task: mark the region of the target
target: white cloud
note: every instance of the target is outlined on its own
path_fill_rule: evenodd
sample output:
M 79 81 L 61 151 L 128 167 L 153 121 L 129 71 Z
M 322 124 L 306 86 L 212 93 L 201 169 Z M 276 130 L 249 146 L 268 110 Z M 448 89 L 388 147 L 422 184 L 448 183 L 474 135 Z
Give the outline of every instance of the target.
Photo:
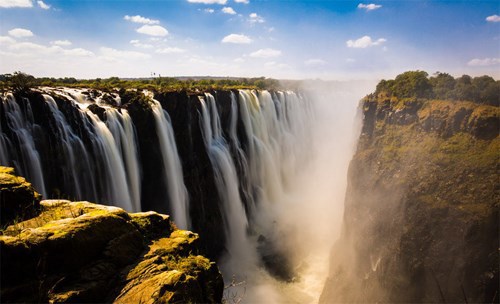
M 365 9 L 367 11 L 375 10 L 381 8 L 382 6 L 383 5 L 371 4 L 365 4 L 360 3 L 357 7 L 360 9 Z
M 26 8 L 33 7 L 32 1 L 30 0 L 0 0 L 0 7 L 4 8 L 21 7 Z
M 11 44 L 16 42 L 17 41 L 12 38 L 7 36 L 0 36 L 0 43 L 3 44 Z
M 265 21 L 265 19 L 257 14 L 256 13 L 252 13 L 248 16 L 250 17 L 249 21 L 252 23 L 264 23 Z
M 153 45 L 149 44 L 146 44 L 142 43 L 138 40 L 131 40 L 130 43 L 134 46 L 140 48 L 148 49 L 149 48 L 153 48 Z
M 82 48 L 76 48 L 72 49 L 64 49 L 62 50 L 63 54 L 70 56 L 74 56 L 85 57 L 94 56 L 94 53 L 90 51 L 86 50 Z
M 486 19 L 486 21 L 491 22 L 500 22 L 500 16 L 495 14 L 495 15 L 488 16 Z
M 223 7 L 221 11 L 226 14 L 230 14 L 232 15 L 236 14 L 236 13 L 233 8 L 229 7 Z
M 470 60 L 468 63 L 469 66 L 492 66 L 500 64 L 500 58 L 484 58 L 482 59 L 477 58 Z
M 143 25 L 143 26 L 137 29 L 136 31 L 139 33 L 148 35 L 152 36 L 156 36 L 161 37 L 168 35 L 168 31 L 164 27 L 157 25 Z
M 134 51 L 124 51 L 106 47 L 102 47 L 101 46 L 100 51 L 103 56 L 108 59 L 145 59 L 150 58 L 150 55 L 148 54 L 143 53 Z
M 239 3 L 249 4 L 250 1 L 248 0 L 234 0 L 234 2 Z
M 157 49 L 155 52 L 159 54 L 175 54 L 184 53 L 185 51 L 185 50 L 180 48 L 174 47 L 169 47 L 165 48 Z
M 348 40 L 346 43 L 347 46 L 351 48 L 364 48 L 380 45 L 388 40 L 382 38 L 375 40 L 377 41 L 372 41 L 371 37 L 369 36 L 364 36 L 356 40 Z
M 284 68 L 288 68 L 291 67 L 287 64 L 282 63 L 278 63 L 274 61 L 270 61 L 265 63 L 264 66 L 270 68 L 278 68 L 282 69 Z
M 215 12 L 215 10 L 211 8 L 207 8 L 203 10 L 205 11 L 203 12 L 209 13 L 210 13 L 210 14 Z
M 223 38 L 221 42 L 224 43 L 244 44 L 248 44 L 252 42 L 252 39 L 245 35 L 241 34 L 229 34 Z
M 51 6 L 46 4 L 47 3 L 42 2 L 44 1 L 38 0 L 40 1 L 37 1 L 38 6 L 43 9 L 46 10 L 50 9 Z
M 322 66 L 326 64 L 327 64 L 327 62 L 321 59 L 313 58 L 314 59 L 309 59 L 304 62 L 305 65 L 310 66 Z
M 159 20 L 155 20 L 143 17 L 139 15 L 132 16 L 126 15 L 124 16 L 124 20 L 130 21 L 135 23 L 146 24 L 150 25 L 159 24 L 160 22 Z
M 280 50 L 270 49 L 272 48 L 268 48 L 264 49 L 260 49 L 250 54 L 250 57 L 259 58 L 268 58 L 277 57 L 281 56 L 282 52 Z
M 35 35 L 29 30 L 20 28 L 16 28 L 9 31 L 8 30 L 9 35 L 18 38 L 31 37 Z
M 22 42 L 20 43 L 15 43 L 10 45 L 8 49 L 12 50 L 21 55 L 26 55 L 30 56 L 37 55 L 60 55 L 85 57 L 94 56 L 94 53 L 88 50 L 82 48 L 68 49 L 64 49 L 58 45 L 48 46 L 38 44 L 30 42 Z
M 68 40 L 57 40 L 49 42 L 53 45 L 63 46 L 67 46 L 72 45 L 72 42 Z
M 244 59 L 240 57 L 237 58 L 232 61 L 236 63 L 241 63 L 245 62 L 245 59 Z
M 187 0 L 188 2 L 193 3 L 210 4 L 216 4 L 225 5 L 227 2 L 227 0 Z

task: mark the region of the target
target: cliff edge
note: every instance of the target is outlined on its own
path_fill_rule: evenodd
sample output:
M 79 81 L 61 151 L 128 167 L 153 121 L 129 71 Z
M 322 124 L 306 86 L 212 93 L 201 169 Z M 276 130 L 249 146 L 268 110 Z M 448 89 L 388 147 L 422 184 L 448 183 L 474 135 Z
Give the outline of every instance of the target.
M 363 125 L 356 152 L 350 164 L 342 235 L 332 250 L 330 274 L 320 299 L 320 303 L 353 302 L 450 302 L 454 303 L 499 302 L 499 202 L 498 171 L 500 144 L 498 133 L 500 129 L 500 110 L 498 106 L 461 101 L 390 97 L 380 94 L 367 96 L 361 103 Z
M 21 201 L 24 211 L 21 217 L 2 218 L 2 234 L 0 238 L 1 266 L 1 283 L 0 298 L 3 303 L 14 302 L 47 302 L 51 303 L 74 302 L 156 303 L 176 302 L 221 303 L 223 288 L 222 277 L 215 263 L 197 253 L 198 234 L 177 229 L 169 217 L 155 212 L 129 213 L 117 207 L 104 206 L 86 202 L 72 202 L 64 200 L 47 200 L 39 202 L 39 196 L 25 180 L 14 175 L 12 169 L 0 167 L 0 197 L 3 214 L 5 206 L 17 206 Z M 27 192 L 32 194 L 31 200 L 26 198 Z M 27 219 L 26 214 L 37 215 Z

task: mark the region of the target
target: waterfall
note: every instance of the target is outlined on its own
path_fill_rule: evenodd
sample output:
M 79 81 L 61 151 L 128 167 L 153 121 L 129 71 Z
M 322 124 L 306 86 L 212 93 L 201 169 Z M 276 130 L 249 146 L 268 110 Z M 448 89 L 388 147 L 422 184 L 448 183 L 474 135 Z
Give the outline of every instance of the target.
M 226 141 L 222 135 L 222 131 L 220 119 L 214 97 L 210 93 L 205 93 L 205 98 L 200 97 L 201 109 L 201 123 L 202 131 L 205 143 L 214 171 L 216 185 L 220 196 L 222 200 L 224 228 L 227 240 L 226 245 L 228 253 L 225 258 L 228 262 L 227 265 L 226 273 L 243 273 L 256 265 L 256 261 L 255 250 L 251 244 L 247 234 L 248 223 L 245 211 L 239 192 L 238 178 L 233 160 Z
M 38 130 L 38 126 L 34 122 L 30 103 L 26 99 L 23 104 L 24 108 L 23 111 L 12 94 L 7 94 L 2 100 L 2 106 L 5 113 L 6 123 L 9 128 L 13 133 L 13 140 L 16 147 L 11 147 L 13 154 L 19 156 L 12 161 L 14 166 L 19 169 L 18 173 L 29 179 L 40 193 L 46 197 L 47 193 L 45 187 L 43 172 L 39 154 L 35 142 L 35 134 Z M 10 147 L 2 147 L 0 151 L 4 151 Z M 2 140 L 2 145 L 7 143 L 7 140 Z M 5 156 L 1 158 L 7 158 Z
M 75 195 L 75 198 L 80 199 L 97 200 L 97 192 L 92 174 L 91 162 L 87 151 L 81 139 L 76 135 L 57 105 L 52 96 L 44 94 L 43 97 L 50 110 L 56 125 L 56 136 L 58 136 L 58 142 L 61 146 L 63 163 L 59 164 L 62 168 L 64 184 L 73 189 L 69 190 Z
M 140 198 L 141 200 L 140 170 L 138 160 L 138 155 L 135 130 L 131 119 L 127 111 L 123 109 L 118 110 L 113 108 L 107 108 L 105 113 L 107 118 L 106 123 L 110 130 L 116 142 L 116 145 L 122 157 L 122 162 L 124 163 L 125 175 L 130 196 L 133 211 L 140 211 L 141 209 Z
M 349 158 L 344 151 L 336 152 L 334 143 L 325 150 L 325 143 L 335 136 L 332 126 L 341 121 L 339 117 L 332 118 L 330 109 L 317 117 L 309 99 L 299 93 L 240 90 L 213 94 L 175 95 L 167 113 L 158 100 L 165 105 L 170 95 L 158 94 L 157 101 L 150 94 L 134 103 L 111 92 L 111 100 L 81 89 L 56 89 L 46 88 L 41 98 L 36 97 L 40 92 L 33 93 L 33 100 L 16 100 L 12 94 L 3 95 L 0 116 L 0 164 L 14 166 L 18 173 L 26 176 L 46 198 L 57 188 L 72 199 L 89 200 L 118 206 L 130 211 L 140 211 L 142 206 L 169 210 L 176 225 L 183 229 L 197 228 L 202 240 L 208 237 L 210 241 L 224 243 L 213 247 L 216 254 L 221 254 L 220 267 L 228 284 L 233 275 L 248 282 L 247 302 L 285 302 L 291 299 L 297 302 L 313 302 L 316 295 L 309 296 L 308 289 L 316 291 L 312 286 L 324 278 L 323 258 L 328 256 L 328 249 L 321 251 L 321 256 L 309 255 L 310 248 L 318 246 L 329 248 L 328 224 L 333 215 L 329 207 L 334 187 L 336 201 L 342 201 L 345 190 L 344 182 Z M 289 270 L 291 284 L 282 287 L 272 267 Z M 300 265 L 302 277 L 295 282 L 295 266 L 307 258 L 307 264 Z M 342 178 L 331 182 L 330 172 L 335 172 L 337 164 Z M 192 155 L 178 155 L 178 146 L 180 151 L 189 151 Z M 206 219 L 207 223 L 191 222 L 195 219 Z M 324 97 L 324 104 L 332 105 L 332 101 Z M 206 235 L 205 226 L 210 233 L 222 235 Z M 183 130 L 173 130 L 180 124 Z M 342 125 L 334 130 L 345 130 Z M 318 118 L 322 123 L 318 130 Z
M 90 102 L 75 90 L 64 92 L 53 90 L 52 94 L 59 95 L 73 110 L 72 114 L 63 113 L 49 91 L 42 95 L 44 103 L 40 109 L 47 112 L 36 118 L 46 120 L 46 128 L 36 124 L 30 100 L 26 99 L 17 102 L 12 93 L 2 97 L 2 107 L 5 123 L 1 122 L 0 147 L 0 160 L 2 165 L 13 166 L 19 174 L 24 176 L 33 183 L 34 187 L 47 199 L 55 190 L 57 196 L 60 190 L 69 198 L 79 200 L 83 199 L 117 205 L 129 211 L 141 211 L 141 175 L 137 148 L 135 128 L 128 112 L 124 109 L 105 108 L 106 122 L 102 120 L 88 109 Z M 61 175 L 59 181 L 50 181 L 58 189 L 46 189 L 45 176 L 50 171 Z M 55 155 L 47 154 L 48 148 L 58 153 Z M 83 137 L 87 137 L 90 141 L 84 142 Z M 54 137 L 55 142 L 47 138 Z M 55 172 L 53 166 L 58 166 Z
M 183 229 L 187 229 L 190 227 L 189 206 L 187 191 L 185 187 L 181 164 L 176 145 L 173 131 L 169 115 L 163 109 L 158 101 L 153 99 L 152 108 L 159 141 L 163 164 L 164 177 L 168 191 L 169 200 L 172 206 L 173 219 L 178 226 Z

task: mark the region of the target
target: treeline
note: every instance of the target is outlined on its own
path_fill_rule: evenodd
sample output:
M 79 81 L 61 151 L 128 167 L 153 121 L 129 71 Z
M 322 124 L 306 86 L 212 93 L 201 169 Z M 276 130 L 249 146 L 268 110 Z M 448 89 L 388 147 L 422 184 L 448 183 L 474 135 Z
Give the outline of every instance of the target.
M 456 78 L 446 73 L 437 72 L 433 76 L 429 77 L 428 73 L 423 71 L 408 71 L 399 75 L 393 80 L 381 80 L 376 87 L 375 95 L 378 97 L 417 98 L 470 101 L 481 104 L 496 105 L 500 105 L 500 81 L 495 81 L 492 77 L 488 76 L 473 77 L 466 75 Z
M 55 87 L 55 86 L 92 88 L 105 91 L 113 89 L 145 89 L 159 91 L 172 91 L 185 90 L 190 91 L 220 89 L 259 89 L 276 90 L 282 88 L 278 80 L 264 77 L 254 78 L 229 78 L 181 79 L 170 77 L 164 77 L 158 76 L 153 78 L 143 79 L 121 79 L 117 77 L 89 79 L 76 79 L 72 77 L 58 78 L 41 77 L 37 78 L 22 72 L 15 72 L 12 74 L 4 74 L 0 75 L 0 89 L 3 91 L 7 90 L 20 91 L 26 90 L 38 86 L 46 86 Z

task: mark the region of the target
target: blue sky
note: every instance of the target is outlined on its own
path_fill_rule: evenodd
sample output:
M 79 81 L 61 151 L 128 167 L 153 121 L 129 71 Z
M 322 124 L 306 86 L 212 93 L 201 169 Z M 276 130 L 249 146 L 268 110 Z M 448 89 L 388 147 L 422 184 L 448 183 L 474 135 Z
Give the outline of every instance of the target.
M 432 73 L 439 71 L 448 72 L 455 76 L 488 74 L 500 79 L 500 1 L 377 1 L 219 0 L 58 0 L 0 0 L 0 73 L 9 73 L 19 70 L 38 76 L 89 78 L 117 76 L 122 77 L 147 77 L 154 73 L 166 76 L 191 76 L 198 75 L 291 78 L 353 79 L 375 79 L 392 77 L 406 70 L 419 69 Z

